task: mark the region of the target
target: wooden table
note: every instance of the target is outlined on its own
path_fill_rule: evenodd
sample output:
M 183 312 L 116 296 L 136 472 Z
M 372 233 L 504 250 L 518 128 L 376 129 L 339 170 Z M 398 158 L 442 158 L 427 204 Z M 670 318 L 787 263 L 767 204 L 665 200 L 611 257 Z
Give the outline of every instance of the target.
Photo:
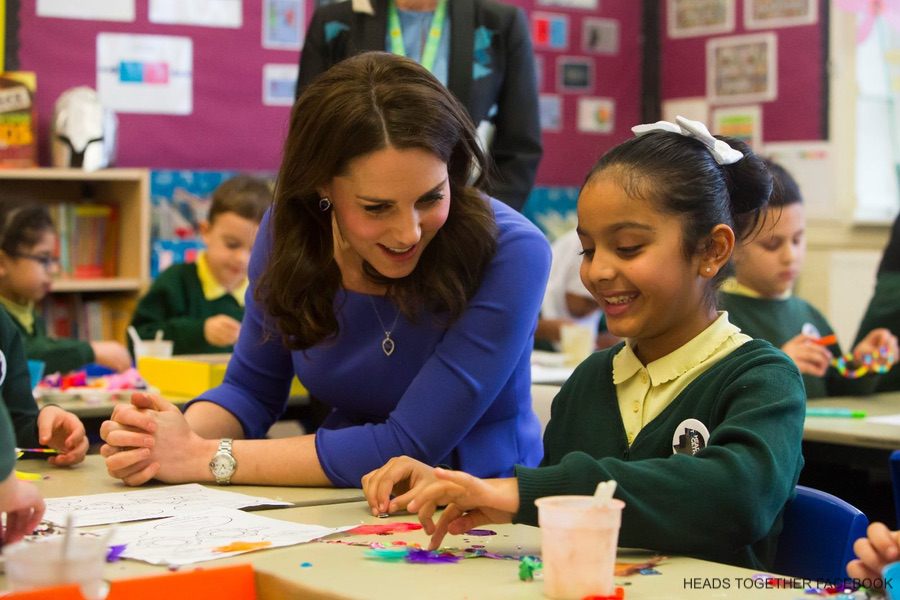
M 98 455 L 88 455 L 84 462 L 74 466 L 65 468 L 54 467 L 42 459 L 20 459 L 16 465 L 18 471 L 46 474 L 46 479 L 34 482 L 45 498 L 56 497 L 118 492 L 164 486 L 165 484 L 153 482 L 137 488 L 128 486 L 108 475 L 103 458 Z M 306 506 L 360 501 L 363 497 L 361 489 L 235 485 L 225 488 L 210 483 L 210 487 L 258 496 L 262 496 L 291 503 L 297 506 Z

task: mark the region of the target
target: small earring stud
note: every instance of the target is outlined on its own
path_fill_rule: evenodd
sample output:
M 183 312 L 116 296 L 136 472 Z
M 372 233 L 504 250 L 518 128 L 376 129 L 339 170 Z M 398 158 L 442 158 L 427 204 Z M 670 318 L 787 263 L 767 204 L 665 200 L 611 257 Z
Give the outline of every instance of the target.
M 706 272 L 709 273 L 712 271 L 711 267 L 707 266 L 705 269 Z
M 319 208 L 322 212 L 326 212 L 332 207 L 332 203 L 328 197 L 321 197 L 319 200 Z

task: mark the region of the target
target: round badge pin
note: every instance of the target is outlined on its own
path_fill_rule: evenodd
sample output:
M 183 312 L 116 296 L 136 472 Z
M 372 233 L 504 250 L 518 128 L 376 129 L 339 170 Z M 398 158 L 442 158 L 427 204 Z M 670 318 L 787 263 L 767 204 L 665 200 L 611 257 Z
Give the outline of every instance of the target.
M 695 455 L 705 448 L 708 442 L 710 435 L 709 431 L 705 425 L 700 421 L 696 419 L 686 419 L 679 424 L 673 435 L 672 442 L 673 454 L 680 454 Z

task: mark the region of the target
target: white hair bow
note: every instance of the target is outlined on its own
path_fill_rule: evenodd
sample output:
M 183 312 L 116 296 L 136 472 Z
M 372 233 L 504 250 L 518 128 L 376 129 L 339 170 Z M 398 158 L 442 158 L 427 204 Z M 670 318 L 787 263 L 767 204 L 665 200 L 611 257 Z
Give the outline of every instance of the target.
M 687 119 L 681 116 L 676 116 L 677 125 L 667 121 L 660 121 L 650 124 L 643 124 L 632 127 L 633 132 L 637 137 L 653 131 L 666 131 L 676 133 L 696 139 L 704 144 L 709 150 L 718 164 L 727 165 L 740 161 L 744 156 L 741 152 L 733 148 L 725 142 L 712 136 L 705 125 L 701 122 Z

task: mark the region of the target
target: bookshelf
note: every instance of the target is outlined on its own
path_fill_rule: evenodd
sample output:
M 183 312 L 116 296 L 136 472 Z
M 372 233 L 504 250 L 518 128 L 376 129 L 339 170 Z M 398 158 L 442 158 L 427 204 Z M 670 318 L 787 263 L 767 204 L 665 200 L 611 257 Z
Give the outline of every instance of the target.
M 149 285 L 149 247 L 150 225 L 149 172 L 144 169 L 105 169 L 88 173 L 80 169 L 48 168 L 0 169 L 0 198 L 45 203 L 52 209 L 57 205 L 106 204 L 115 206 L 115 217 L 111 222 L 115 230 L 113 247 L 102 248 L 112 267 L 111 276 L 80 278 L 60 276 L 55 281 L 46 307 L 67 305 L 77 307 L 76 314 L 81 314 L 84 307 L 91 307 L 86 313 L 100 316 L 102 323 L 94 323 L 90 328 L 95 334 L 102 331 L 104 338 L 125 341 L 125 331 L 136 302 Z M 48 328 L 53 328 L 52 319 L 48 317 Z

